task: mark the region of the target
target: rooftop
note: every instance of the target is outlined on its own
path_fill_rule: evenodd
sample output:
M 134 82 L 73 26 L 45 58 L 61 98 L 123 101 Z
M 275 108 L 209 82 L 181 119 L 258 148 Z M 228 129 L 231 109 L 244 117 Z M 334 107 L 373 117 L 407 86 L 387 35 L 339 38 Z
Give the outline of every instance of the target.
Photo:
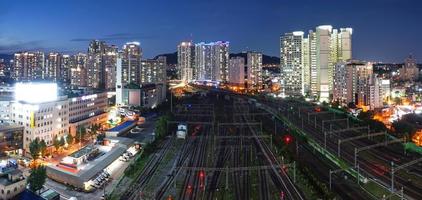
M 119 125 L 114 127 L 113 128 L 108 130 L 110 132 L 117 132 L 122 130 L 130 126 L 134 123 L 136 123 L 136 121 L 135 121 L 129 120 L 131 121 L 126 121 Z

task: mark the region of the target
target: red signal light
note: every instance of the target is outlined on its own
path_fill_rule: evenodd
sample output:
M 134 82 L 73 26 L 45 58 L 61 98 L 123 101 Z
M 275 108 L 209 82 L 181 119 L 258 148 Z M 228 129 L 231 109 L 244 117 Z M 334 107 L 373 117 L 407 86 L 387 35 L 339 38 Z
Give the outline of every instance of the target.
M 286 144 L 290 144 L 291 143 L 293 139 L 292 136 L 288 135 L 285 135 L 283 139 L 284 143 Z
M 199 176 L 201 178 L 205 177 L 205 172 L 204 171 L 200 171 Z

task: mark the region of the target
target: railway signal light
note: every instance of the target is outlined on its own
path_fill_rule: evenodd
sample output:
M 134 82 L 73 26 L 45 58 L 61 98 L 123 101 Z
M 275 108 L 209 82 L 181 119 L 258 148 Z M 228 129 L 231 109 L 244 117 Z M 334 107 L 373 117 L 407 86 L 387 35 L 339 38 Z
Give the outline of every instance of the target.
M 286 145 L 290 144 L 293 140 L 292 136 L 290 135 L 285 135 L 283 138 L 283 140 Z
M 205 175 L 204 171 L 200 171 L 199 177 L 200 176 L 202 179 Z

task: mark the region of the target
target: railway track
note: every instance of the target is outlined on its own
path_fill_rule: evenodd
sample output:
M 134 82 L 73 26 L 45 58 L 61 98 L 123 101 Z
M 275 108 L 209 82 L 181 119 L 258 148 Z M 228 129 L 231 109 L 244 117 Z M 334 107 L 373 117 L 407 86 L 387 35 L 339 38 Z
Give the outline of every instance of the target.
M 135 179 L 134 184 L 131 185 L 128 190 L 125 191 L 120 198 L 122 200 L 134 199 L 138 199 L 142 197 L 142 190 L 145 186 L 150 180 L 162 160 L 167 152 L 171 147 L 173 143 L 174 139 L 170 138 L 172 139 L 169 139 L 161 145 L 161 148 L 159 152 L 154 154 L 151 159 L 147 162 L 142 171 L 140 175 Z

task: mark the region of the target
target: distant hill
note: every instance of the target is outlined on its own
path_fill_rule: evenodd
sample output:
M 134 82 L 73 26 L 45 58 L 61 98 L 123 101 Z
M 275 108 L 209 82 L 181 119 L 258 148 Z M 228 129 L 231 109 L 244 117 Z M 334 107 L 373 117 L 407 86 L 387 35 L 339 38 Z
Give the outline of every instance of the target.
M 280 63 L 280 59 L 278 57 L 270 56 L 263 54 L 263 59 L 262 57 L 263 61 L 262 60 L 263 64 L 264 65 L 269 65 L 274 64 L 279 65 Z M 247 61 L 246 62 L 247 58 L 247 53 L 232 53 L 231 55 L 230 53 L 230 58 L 235 57 L 243 57 L 245 60 L 246 63 Z
M 156 59 L 160 56 L 162 56 L 166 57 L 166 61 L 168 65 L 176 65 L 177 63 L 177 52 L 173 52 L 175 53 L 170 53 L 162 54 L 155 56 L 154 59 Z
M 264 54 L 263 57 L 263 65 L 276 64 L 277 66 L 280 62 L 280 59 L 277 57 L 273 56 L 269 56 Z M 175 53 L 170 53 L 157 55 L 154 59 L 155 59 L 160 56 L 163 56 L 167 58 L 167 63 L 170 64 L 177 64 L 177 52 L 173 52 Z M 230 56 L 230 58 L 235 57 L 244 57 L 246 62 L 247 54 L 245 53 L 231 53 Z

